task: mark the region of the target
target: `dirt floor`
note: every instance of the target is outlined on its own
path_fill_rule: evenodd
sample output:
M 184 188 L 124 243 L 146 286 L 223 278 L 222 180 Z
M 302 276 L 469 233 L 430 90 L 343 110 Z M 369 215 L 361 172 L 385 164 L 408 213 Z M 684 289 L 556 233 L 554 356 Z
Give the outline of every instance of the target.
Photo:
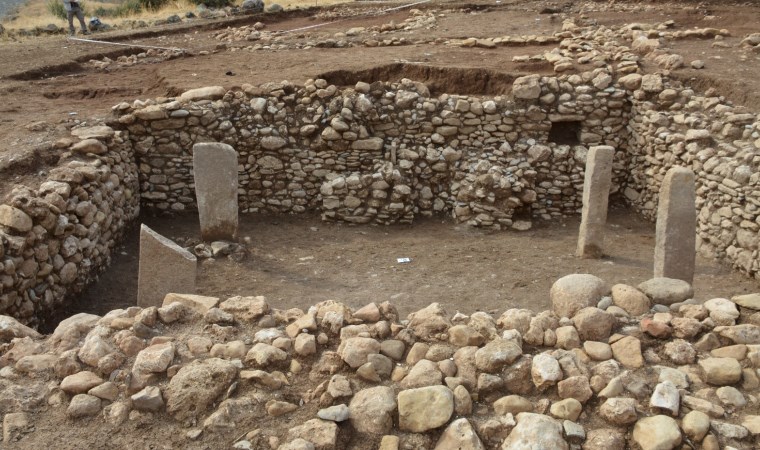
M 295 307 L 306 309 L 317 302 L 333 299 L 357 308 L 371 302 L 391 301 L 403 316 L 435 302 L 441 303 L 450 314 L 459 311 L 466 314 L 481 310 L 499 314 L 510 308 L 527 308 L 536 312 L 550 308 L 549 290 L 556 279 L 571 273 L 592 273 L 611 284 L 622 283 L 636 285 L 651 277 L 654 245 L 654 225 L 617 206 L 611 211 L 606 242 L 609 256 L 600 260 L 580 259 L 574 256 L 580 219 L 573 218 L 561 223 L 541 226 L 526 232 L 486 232 L 439 219 L 422 221 L 410 226 L 379 227 L 324 223 L 316 216 L 242 216 L 240 236 L 250 239 L 248 258 L 240 263 L 225 258 L 203 260 L 198 269 L 198 293 L 224 299 L 236 295 L 264 295 L 272 307 L 283 309 Z M 68 308 L 60 319 L 77 312 L 103 313 L 136 304 L 139 235 L 135 226 L 107 273 Z M 714 262 L 699 258 L 694 285 L 697 299 L 704 300 L 757 291 L 760 285 Z M 200 235 L 197 217 L 186 216 L 179 220 L 164 218 L 144 218 L 145 223 L 160 233 L 178 242 L 198 241 Z M 411 258 L 411 263 L 398 263 L 396 258 Z

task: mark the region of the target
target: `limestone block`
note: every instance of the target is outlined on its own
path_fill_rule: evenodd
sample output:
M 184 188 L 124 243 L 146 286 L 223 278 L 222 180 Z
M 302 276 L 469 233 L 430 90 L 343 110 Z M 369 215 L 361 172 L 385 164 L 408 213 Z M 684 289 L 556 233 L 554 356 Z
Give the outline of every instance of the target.
M 585 175 L 583 195 L 582 219 L 580 227 L 577 251 L 577 256 L 585 258 L 600 258 L 603 254 L 603 245 L 606 222 L 607 218 L 608 200 L 611 183 L 612 164 L 614 153 L 614 148 L 610 146 L 595 146 L 590 149 L 587 157 Z
M 228 240 L 232 241 L 236 239 L 238 224 L 238 208 L 237 189 L 238 185 L 237 154 L 230 145 L 219 143 L 200 143 L 193 146 L 193 169 L 195 181 L 195 188 L 201 228 L 201 236 L 204 241 Z
M 674 167 L 668 171 L 662 184 L 659 200 L 656 229 L 656 242 L 654 260 L 654 277 L 662 277 L 679 279 L 692 283 L 694 274 L 696 230 L 695 189 L 694 174 L 691 170 L 681 167 Z
M 193 293 L 195 290 L 197 261 L 195 256 L 172 241 L 162 236 L 143 224 L 140 233 L 140 250 L 138 276 L 138 287 L 137 304 L 142 307 L 155 306 L 161 306 L 165 296 L 170 293 L 175 292 Z

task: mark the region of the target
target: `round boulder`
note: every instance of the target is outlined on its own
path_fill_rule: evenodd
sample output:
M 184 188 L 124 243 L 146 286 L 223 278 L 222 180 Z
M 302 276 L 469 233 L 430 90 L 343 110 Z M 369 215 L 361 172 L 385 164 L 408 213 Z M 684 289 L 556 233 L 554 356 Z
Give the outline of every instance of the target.
M 693 297 L 694 292 L 692 286 L 687 282 L 679 279 L 663 278 L 653 278 L 638 285 L 638 289 L 648 296 L 654 304 L 670 305 L 684 301 Z
M 550 291 L 550 297 L 554 311 L 558 316 L 571 318 L 577 312 L 583 308 L 597 305 L 601 298 L 610 291 L 603 280 L 595 276 L 588 274 L 571 274 L 561 278 L 554 283 Z

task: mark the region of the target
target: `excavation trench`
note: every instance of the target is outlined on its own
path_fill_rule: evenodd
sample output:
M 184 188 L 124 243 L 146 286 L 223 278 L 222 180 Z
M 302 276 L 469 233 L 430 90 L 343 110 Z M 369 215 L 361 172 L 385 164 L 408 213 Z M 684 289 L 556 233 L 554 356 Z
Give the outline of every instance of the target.
M 142 221 L 199 256 L 197 293 L 210 296 L 265 295 L 276 308 L 302 307 L 333 297 L 355 307 L 374 301 L 393 300 L 404 314 L 436 301 L 453 311 L 498 310 L 507 306 L 546 310 L 550 282 L 568 273 L 585 272 L 634 285 L 652 275 L 653 220 L 661 179 L 650 175 L 667 169 L 666 159 L 647 158 L 648 152 L 699 151 L 675 140 L 664 146 L 640 118 L 656 111 L 660 123 L 673 114 L 656 94 L 634 97 L 617 85 L 594 84 L 580 77 L 560 81 L 552 76 L 523 76 L 480 69 L 439 68 L 412 64 L 390 64 L 363 71 L 332 71 L 301 87 L 288 83 L 270 83 L 243 91 L 209 87 L 160 102 L 118 105 L 108 128 L 77 131 L 96 140 L 88 150 L 60 163 L 36 194 L 67 214 L 64 222 L 43 210 L 30 196 L 20 191 L 11 203 L 29 214 L 44 233 L 32 243 L 9 239 L 5 256 L 18 252 L 18 271 L 6 281 L 19 288 L 3 294 L 4 310 L 48 331 L 70 313 L 89 311 L 100 313 L 135 304 L 138 246 L 136 224 Z M 237 150 L 238 199 L 241 221 L 238 246 L 233 256 L 207 257 L 211 248 L 199 239 L 194 173 L 193 144 L 201 142 L 224 142 Z M 612 171 L 612 210 L 604 259 L 580 261 L 574 257 L 587 151 L 598 144 L 616 149 Z M 754 282 L 709 261 L 730 246 L 722 261 L 753 277 L 759 272 L 756 261 L 749 259 L 754 243 L 736 223 L 738 240 L 717 241 L 713 214 L 721 207 L 712 195 L 703 195 L 698 242 L 702 254 L 695 283 L 703 295 L 716 295 L 738 285 L 751 292 Z M 711 189 L 710 179 L 698 179 L 698 192 Z M 739 189 L 735 192 L 736 205 L 747 200 Z

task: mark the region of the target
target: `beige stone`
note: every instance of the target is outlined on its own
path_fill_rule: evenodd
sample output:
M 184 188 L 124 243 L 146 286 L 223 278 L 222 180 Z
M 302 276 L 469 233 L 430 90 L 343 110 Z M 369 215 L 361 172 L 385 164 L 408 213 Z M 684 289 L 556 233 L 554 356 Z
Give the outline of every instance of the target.
M 431 386 L 414 389 L 402 390 L 398 395 L 399 427 L 403 430 L 418 433 L 437 428 L 446 423 L 454 412 L 453 392 L 444 386 Z
M 640 419 L 634 427 L 632 436 L 634 441 L 644 450 L 670 450 L 680 445 L 682 438 L 680 430 L 676 421 L 669 417 L 660 415 Z
M 449 450 L 454 449 L 481 450 L 485 450 L 485 447 L 470 423 L 466 418 L 459 418 L 453 422 L 445 429 L 433 450 Z
M 611 346 L 614 358 L 626 367 L 634 369 L 642 367 L 644 364 L 644 360 L 641 351 L 641 342 L 636 338 L 631 336 L 627 336 L 615 342 Z
M 190 294 L 168 293 L 163 299 L 161 307 L 167 307 L 172 304 L 177 303 L 181 304 L 191 310 L 205 315 L 210 309 L 216 307 L 219 303 L 219 298 Z
M 649 298 L 642 292 L 631 286 L 623 284 L 618 284 L 611 287 L 613 304 L 621 308 L 631 315 L 634 316 L 639 316 L 648 312 L 651 306 Z
M 604 281 L 597 277 L 589 274 L 570 274 L 559 279 L 553 284 L 550 293 L 553 310 L 557 316 L 570 318 L 578 311 L 583 308 L 597 305 L 602 296 L 606 294 L 609 290 Z
M 188 102 L 194 102 L 204 100 L 216 100 L 221 98 L 225 95 L 226 91 L 222 86 L 209 86 L 189 90 L 182 93 L 179 98 L 181 101 Z
M 170 293 L 194 293 L 196 285 L 196 269 L 197 261 L 194 255 L 167 238 L 155 232 L 143 223 L 140 230 L 140 248 L 138 274 L 138 282 L 137 305 L 142 307 L 161 306 L 166 295 Z

